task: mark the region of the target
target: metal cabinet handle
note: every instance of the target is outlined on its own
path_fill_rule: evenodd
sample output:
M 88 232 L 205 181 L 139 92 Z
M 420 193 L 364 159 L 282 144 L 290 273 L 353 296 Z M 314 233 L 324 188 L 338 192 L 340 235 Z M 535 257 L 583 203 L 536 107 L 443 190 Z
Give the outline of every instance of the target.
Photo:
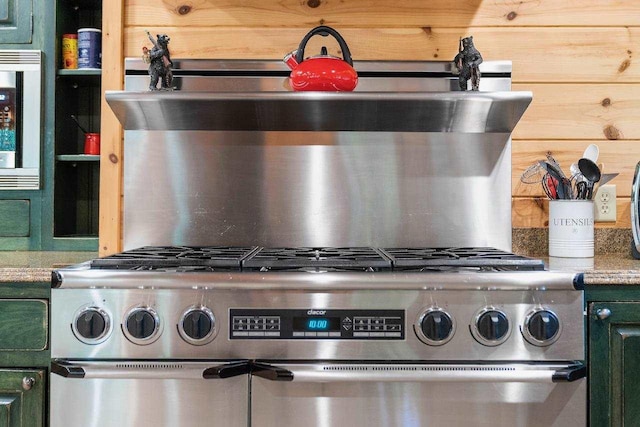
M 22 388 L 26 391 L 30 390 L 34 386 L 36 382 L 35 378 L 31 377 L 24 377 L 22 380 Z
M 596 311 L 596 315 L 600 320 L 604 320 L 610 317 L 612 313 L 610 309 L 606 308 L 602 308 L 597 310 Z

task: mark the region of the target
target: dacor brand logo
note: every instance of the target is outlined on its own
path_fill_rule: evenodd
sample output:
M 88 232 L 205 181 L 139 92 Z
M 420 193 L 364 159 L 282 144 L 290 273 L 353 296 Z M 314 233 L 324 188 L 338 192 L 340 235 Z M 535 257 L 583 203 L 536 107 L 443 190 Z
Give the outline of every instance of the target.
M 593 218 L 554 218 L 554 225 L 559 226 L 591 226 L 595 223 Z
M 308 309 L 307 315 L 322 315 L 326 314 L 326 310 L 318 310 L 310 309 L 309 311 Z

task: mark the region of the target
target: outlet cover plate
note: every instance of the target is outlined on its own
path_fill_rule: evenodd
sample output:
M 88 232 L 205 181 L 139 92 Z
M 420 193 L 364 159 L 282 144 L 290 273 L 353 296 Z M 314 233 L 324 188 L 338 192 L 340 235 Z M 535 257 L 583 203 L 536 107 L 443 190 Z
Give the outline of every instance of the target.
M 593 199 L 595 208 L 595 222 L 616 222 L 616 185 L 607 184 L 609 185 L 600 186 L 597 191 Z

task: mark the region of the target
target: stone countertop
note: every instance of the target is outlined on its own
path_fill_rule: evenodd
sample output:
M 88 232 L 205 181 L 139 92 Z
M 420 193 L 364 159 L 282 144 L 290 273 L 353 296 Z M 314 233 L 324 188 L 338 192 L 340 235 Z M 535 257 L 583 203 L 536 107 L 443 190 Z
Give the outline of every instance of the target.
M 593 258 L 542 258 L 545 262 L 546 267 L 551 271 L 567 271 L 584 272 L 584 285 L 640 285 L 640 260 L 633 259 L 630 254 L 619 253 L 615 254 L 597 255 Z
M 97 252 L 51 252 L 33 251 L 29 252 L 23 251 L 14 252 L 12 251 L 0 251 L 0 283 L 5 282 L 49 282 L 51 279 L 51 271 L 54 269 L 83 262 L 97 257 Z
M 552 271 L 564 271 L 585 272 L 584 281 L 586 285 L 640 285 L 640 260 L 635 260 L 627 253 L 598 254 L 593 258 L 552 258 L 527 254 L 530 257 L 543 259 L 547 268 Z M 97 252 L 4 252 L 0 251 L 0 282 L 49 282 L 51 278 L 51 270 L 87 261 L 97 257 Z

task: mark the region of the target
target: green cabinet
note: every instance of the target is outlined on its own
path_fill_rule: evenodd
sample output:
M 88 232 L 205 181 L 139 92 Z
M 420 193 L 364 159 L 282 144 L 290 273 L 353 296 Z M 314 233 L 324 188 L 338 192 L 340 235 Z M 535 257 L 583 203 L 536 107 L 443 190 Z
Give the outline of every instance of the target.
M 46 386 L 46 375 L 44 370 L 18 370 L 0 369 L 0 426 L 5 427 L 40 427 L 44 425 L 45 408 L 44 401 Z
M 33 0 L 0 0 L 0 44 L 24 44 L 31 43 L 33 34 Z
M 50 361 L 49 338 L 49 315 L 50 283 L 14 283 L 2 282 L 0 277 L 0 427 L 42 427 L 46 425 L 46 396 L 48 373 Z
M 606 426 L 640 426 L 640 302 L 611 302 L 601 301 L 588 303 L 589 359 L 589 383 L 590 423 L 591 427 Z

